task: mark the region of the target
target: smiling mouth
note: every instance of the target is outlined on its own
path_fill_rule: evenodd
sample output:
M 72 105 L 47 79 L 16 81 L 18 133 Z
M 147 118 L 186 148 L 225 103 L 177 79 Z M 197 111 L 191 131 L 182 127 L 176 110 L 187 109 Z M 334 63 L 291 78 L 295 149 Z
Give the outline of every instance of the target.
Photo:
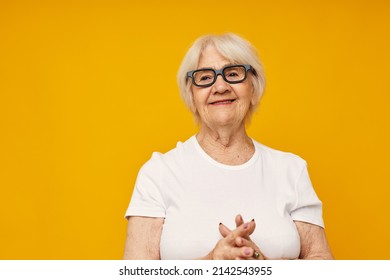
M 224 99 L 226 100 L 221 100 L 212 102 L 209 104 L 214 105 L 219 105 L 230 104 L 234 102 L 235 101 L 237 100 L 235 99 Z

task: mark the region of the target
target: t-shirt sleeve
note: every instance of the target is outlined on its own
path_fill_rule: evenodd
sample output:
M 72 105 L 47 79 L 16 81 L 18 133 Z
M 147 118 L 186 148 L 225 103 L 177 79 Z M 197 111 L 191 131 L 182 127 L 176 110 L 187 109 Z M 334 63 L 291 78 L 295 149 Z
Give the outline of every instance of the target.
M 324 223 L 322 215 L 322 203 L 315 192 L 313 187 L 308 173 L 306 161 L 303 167 L 298 178 L 295 186 L 296 198 L 296 202 L 290 213 L 293 220 L 306 222 L 320 226 L 324 228 Z
M 143 165 L 139 172 L 137 177 L 136 182 L 130 203 L 126 212 L 125 217 L 132 216 L 157 217 L 165 217 L 165 206 L 162 195 L 160 190 L 161 186 L 161 176 L 162 168 L 160 156 L 156 153 L 154 153 L 151 159 Z

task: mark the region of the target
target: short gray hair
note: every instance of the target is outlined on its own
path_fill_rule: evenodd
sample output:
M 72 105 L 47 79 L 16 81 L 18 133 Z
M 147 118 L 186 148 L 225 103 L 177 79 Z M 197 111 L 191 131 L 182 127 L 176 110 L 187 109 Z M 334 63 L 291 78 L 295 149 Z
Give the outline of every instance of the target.
M 210 45 L 214 46 L 221 55 L 232 63 L 243 64 L 250 64 L 254 70 L 254 75 L 250 75 L 252 82 L 256 103 L 249 108 L 246 120 L 249 122 L 253 114 L 256 110 L 259 104 L 265 88 L 265 80 L 263 67 L 256 50 L 251 43 L 237 35 L 230 33 L 218 35 L 205 35 L 198 38 L 186 53 L 178 71 L 177 77 L 180 93 L 186 105 L 194 115 L 196 120 L 199 121 L 199 117 L 195 109 L 193 101 L 191 87 L 192 81 L 187 78 L 187 72 L 196 69 L 198 66 L 199 60 L 205 48 Z

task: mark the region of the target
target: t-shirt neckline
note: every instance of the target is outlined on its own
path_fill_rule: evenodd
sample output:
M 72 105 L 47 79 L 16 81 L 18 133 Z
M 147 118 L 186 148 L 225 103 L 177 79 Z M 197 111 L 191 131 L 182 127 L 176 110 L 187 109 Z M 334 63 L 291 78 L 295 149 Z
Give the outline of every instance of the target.
M 229 165 L 221 163 L 212 158 L 211 156 L 206 153 L 200 145 L 196 137 L 196 135 L 193 135 L 190 139 L 190 140 L 194 145 L 199 154 L 207 161 L 215 166 L 226 169 L 235 170 L 239 170 L 244 169 L 252 165 L 257 159 L 259 155 L 259 152 L 258 147 L 253 139 L 251 137 L 251 140 L 253 143 L 255 150 L 255 151 L 251 158 L 246 162 L 242 164 L 238 165 Z

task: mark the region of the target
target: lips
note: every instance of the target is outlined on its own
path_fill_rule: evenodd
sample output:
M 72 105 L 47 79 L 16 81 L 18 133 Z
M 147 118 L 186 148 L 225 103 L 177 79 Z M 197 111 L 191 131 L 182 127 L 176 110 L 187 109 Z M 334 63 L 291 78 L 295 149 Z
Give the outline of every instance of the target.
M 224 100 L 219 100 L 209 103 L 212 105 L 220 105 L 229 104 L 233 103 L 236 99 L 222 99 Z

